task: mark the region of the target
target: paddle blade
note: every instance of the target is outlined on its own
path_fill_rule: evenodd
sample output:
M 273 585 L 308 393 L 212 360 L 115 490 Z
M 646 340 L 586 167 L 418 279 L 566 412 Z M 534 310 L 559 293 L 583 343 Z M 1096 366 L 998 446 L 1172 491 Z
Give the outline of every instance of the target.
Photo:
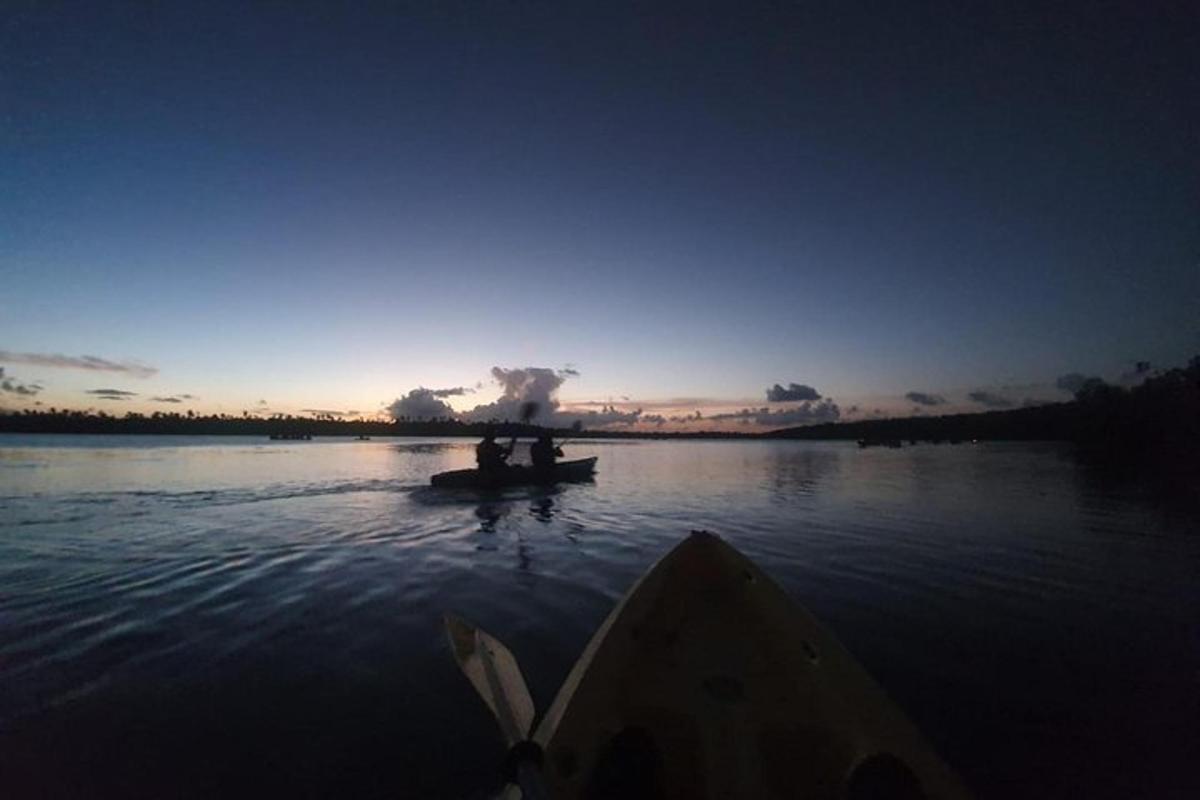
M 462 671 L 492 711 L 500 726 L 506 742 L 510 746 L 528 737 L 535 713 L 533 702 L 515 657 L 501 642 L 460 617 L 447 613 L 444 617 L 445 625 L 455 659 Z

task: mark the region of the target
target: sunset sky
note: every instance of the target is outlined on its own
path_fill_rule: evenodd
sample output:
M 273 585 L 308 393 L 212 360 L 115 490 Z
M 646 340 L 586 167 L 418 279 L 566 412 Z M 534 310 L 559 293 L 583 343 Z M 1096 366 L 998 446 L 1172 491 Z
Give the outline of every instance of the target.
M 214 412 L 328 410 L 376 415 L 421 386 L 457 412 L 543 389 L 561 409 L 651 414 L 637 423 L 677 427 L 696 411 L 722 425 L 806 421 L 992 408 L 1069 397 L 1055 382 L 1068 372 L 1129 381 L 1138 361 L 1173 367 L 1200 351 L 1200 80 L 1196 12 L 1185 5 L 1004 3 L 985 13 L 948 5 L 812 3 L 655 6 L 495 3 L 229 5 L 17 2 L 0 11 L 0 408 L 55 407 Z

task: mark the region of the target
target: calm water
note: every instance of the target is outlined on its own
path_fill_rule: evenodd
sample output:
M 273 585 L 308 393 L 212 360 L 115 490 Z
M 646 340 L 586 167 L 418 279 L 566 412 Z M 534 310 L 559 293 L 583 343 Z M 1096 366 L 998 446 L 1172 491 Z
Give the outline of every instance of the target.
M 848 443 L 590 441 L 567 446 L 568 457 L 600 455 L 596 483 L 489 495 L 426 489 L 429 474 L 470 464 L 473 443 L 457 440 L 271 442 L 236 438 L 0 436 L 0 795 L 23 796 L 202 797 L 258 793 L 398 797 L 480 797 L 493 785 L 500 751 L 494 724 L 450 659 L 440 627 L 441 611 L 457 609 L 506 641 L 518 655 L 539 707 L 544 709 L 591 633 L 631 582 L 691 528 L 713 529 L 745 551 L 833 629 L 983 797 L 1194 796 L 1198 788 L 1200 514 L 1189 487 L 1105 473 L 1077 460 L 1067 446 L 1010 444 L 860 450 Z

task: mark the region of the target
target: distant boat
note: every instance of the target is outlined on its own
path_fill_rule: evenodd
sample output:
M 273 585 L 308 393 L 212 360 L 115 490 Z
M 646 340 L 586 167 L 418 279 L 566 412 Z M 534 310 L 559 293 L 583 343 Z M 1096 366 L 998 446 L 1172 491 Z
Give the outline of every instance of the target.
M 370 441 L 370 437 L 365 435 L 359 435 L 357 438 L 358 441 Z
M 434 487 L 492 489 L 509 486 L 514 486 L 589 481 L 593 478 L 597 456 L 583 459 L 557 462 L 552 470 L 543 470 L 524 465 L 511 465 L 491 474 L 483 474 L 477 469 L 465 469 L 439 473 L 432 476 L 431 483 Z

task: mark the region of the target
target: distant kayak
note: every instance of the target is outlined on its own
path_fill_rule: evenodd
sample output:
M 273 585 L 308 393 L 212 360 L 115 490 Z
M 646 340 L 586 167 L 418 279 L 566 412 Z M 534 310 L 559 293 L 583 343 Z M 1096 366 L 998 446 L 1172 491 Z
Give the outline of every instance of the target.
M 558 462 L 551 471 L 539 470 L 527 465 L 516 465 L 508 466 L 496 473 L 485 474 L 476 469 L 464 469 L 435 474 L 431 479 L 431 483 L 434 487 L 445 488 L 497 488 L 509 486 L 548 484 L 591 480 L 594 474 L 597 456 L 584 459 Z

